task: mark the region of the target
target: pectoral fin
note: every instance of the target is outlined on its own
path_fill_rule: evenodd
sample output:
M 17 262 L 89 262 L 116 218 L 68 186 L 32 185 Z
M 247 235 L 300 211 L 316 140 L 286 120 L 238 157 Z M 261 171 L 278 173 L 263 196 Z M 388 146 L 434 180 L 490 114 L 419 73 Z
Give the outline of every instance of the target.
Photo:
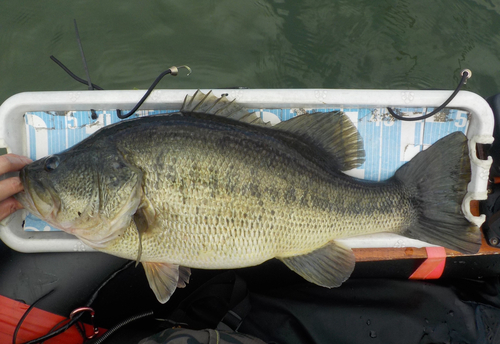
M 181 288 L 186 286 L 189 281 L 190 273 L 191 275 L 190 268 L 172 264 L 164 263 L 160 263 L 142 262 L 150 286 L 154 293 L 160 303 L 166 303 L 170 298 L 177 287 Z
M 340 286 L 344 281 L 348 279 L 354 269 L 355 261 L 355 257 L 353 251 L 349 248 L 333 241 L 324 246 L 307 254 L 283 258 L 277 257 L 288 267 L 308 281 L 324 287 L 331 288 Z
M 138 248 L 138 255 L 136 261 L 136 267 L 139 263 L 142 255 L 142 234 L 148 231 L 149 227 L 152 225 L 155 220 L 156 213 L 151 203 L 147 197 L 143 195 L 139 206 L 136 212 L 133 216 L 133 220 L 136 226 L 138 234 L 139 247 Z

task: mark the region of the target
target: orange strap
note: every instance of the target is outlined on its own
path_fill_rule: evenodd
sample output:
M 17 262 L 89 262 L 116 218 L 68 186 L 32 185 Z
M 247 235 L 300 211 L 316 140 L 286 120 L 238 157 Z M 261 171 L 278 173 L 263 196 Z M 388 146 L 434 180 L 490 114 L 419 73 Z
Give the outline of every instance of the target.
M 444 270 L 446 259 L 446 252 L 444 247 L 426 247 L 427 254 L 427 258 L 416 270 L 409 278 L 413 280 L 420 279 L 439 279 L 442 275 Z

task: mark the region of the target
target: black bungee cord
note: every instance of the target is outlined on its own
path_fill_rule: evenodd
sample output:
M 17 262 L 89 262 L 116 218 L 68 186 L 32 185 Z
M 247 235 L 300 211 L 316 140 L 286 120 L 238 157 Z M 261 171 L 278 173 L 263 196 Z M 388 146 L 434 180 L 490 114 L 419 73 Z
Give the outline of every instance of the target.
M 25 312 L 18 322 L 18 323 L 14 331 L 12 341 L 13 344 L 16 344 L 17 336 L 18 333 L 22 325 L 22 324 L 28 315 L 31 311 L 36 305 L 38 303 L 51 294 L 56 290 L 52 288 L 52 290 L 38 298 L 37 300 L 33 302 Z
M 144 95 L 138 103 L 134 107 L 134 108 L 125 114 L 122 114 L 122 111 L 119 109 L 116 110 L 118 119 L 125 119 L 133 115 L 149 96 L 154 89 L 164 76 L 168 74 L 175 76 L 178 74 L 178 70 L 184 68 L 188 70 L 187 76 L 191 74 L 191 70 L 189 66 L 184 65 L 179 67 L 173 66 L 163 72 L 158 76 L 148 89 Z M 92 88 L 89 87 L 89 89 L 103 90 L 103 88 L 84 79 L 79 77 L 69 70 L 63 63 L 53 56 L 51 54 L 50 58 L 59 66 L 69 75 L 75 80 L 85 85 L 91 85 Z
M 101 87 L 96 85 L 91 82 L 90 75 L 82 45 L 80 37 L 76 20 L 74 20 L 75 31 L 76 37 L 85 71 L 87 79 L 80 78 L 72 72 L 60 61 L 52 55 L 49 57 L 69 75 L 75 80 L 83 84 L 88 85 L 88 90 L 104 90 Z M 131 116 L 141 106 L 151 93 L 163 77 L 168 74 L 175 76 L 178 74 L 178 69 L 184 68 L 188 70 L 188 75 L 190 75 L 191 71 L 190 67 L 184 65 L 179 67 L 173 66 L 160 74 L 148 89 L 144 96 L 141 99 L 134 107 L 131 111 L 123 115 L 121 110 L 119 109 L 116 110 L 118 118 L 125 119 Z M 97 119 L 96 118 L 95 110 L 91 109 L 93 119 Z
M 440 106 L 431 112 L 421 116 L 415 117 L 407 117 L 401 116 L 395 113 L 394 110 L 389 107 L 387 107 L 388 112 L 395 118 L 400 120 L 407 121 L 416 121 L 425 119 L 430 117 L 438 113 L 448 105 L 458 93 L 462 87 L 472 75 L 472 72 L 468 69 L 464 69 L 461 73 L 461 79 L 457 87 L 447 100 Z
M 88 87 L 89 90 L 93 90 L 93 86 L 90 78 L 90 74 L 89 71 L 84 52 L 79 33 L 77 23 L 75 18 L 74 20 L 74 24 L 76 37 L 79 48 L 81 55 L 82 60 L 87 79 L 87 83 Z
M 132 322 L 145 318 L 155 315 L 153 311 L 147 311 L 140 314 L 133 316 L 130 317 L 122 321 L 108 330 L 100 337 L 89 340 L 91 341 L 86 342 L 86 344 L 100 344 L 104 342 L 108 338 L 118 330 Z
M 94 310 L 90 307 L 99 294 L 100 290 L 104 287 L 117 275 L 135 263 L 135 261 L 131 261 L 113 273 L 97 288 L 83 307 L 78 308 L 71 313 L 70 320 L 67 324 L 43 336 L 24 343 L 22 344 L 39 344 L 64 332 L 79 321 L 84 311 L 90 311 L 93 317 Z M 16 327 L 13 338 L 13 344 L 16 344 L 17 334 L 19 331 L 23 322 L 35 305 L 37 303 L 54 291 L 54 289 L 34 302 L 27 310 L 21 318 Z M 99 332 L 94 324 L 94 336 Z M 86 340 L 91 338 L 85 337 Z M 133 320 L 140 319 L 138 318 Z M 145 317 L 143 316 L 139 318 Z
M 84 79 L 79 77 L 72 72 L 60 61 L 55 57 L 52 55 L 51 54 L 50 58 L 69 75 L 75 80 L 83 84 L 88 85 L 88 81 Z M 101 87 L 93 83 L 91 83 L 92 86 L 94 90 L 104 90 Z
M 185 65 L 177 67 L 173 66 L 171 67 L 167 70 L 161 73 L 151 85 L 146 92 L 139 102 L 134 106 L 134 108 L 127 113 L 123 115 L 120 109 L 116 110 L 118 118 L 123 119 L 125 119 L 129 117 L 136 112 L 139 107 L 141 106 L 151 93 L 154 89 L 156 86 L 165 75 L 170 74 L 175 77 L 178 73 L 178 69 L 184 68 L 188 70 L 189 71 L 188 76 L 191 72 L 191 70 L 188 66 Z

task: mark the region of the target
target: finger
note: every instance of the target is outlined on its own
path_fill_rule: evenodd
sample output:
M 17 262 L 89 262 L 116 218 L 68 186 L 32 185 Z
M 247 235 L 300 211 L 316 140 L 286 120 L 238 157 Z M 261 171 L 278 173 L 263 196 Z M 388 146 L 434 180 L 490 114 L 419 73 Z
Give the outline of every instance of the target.
M 0 174 L 3 174 L 8 172 L 17 171 L 24 167 L 26 165 L 33 161 L 32 160 L 26 157 L 17 155 L 15 154 L 8 154 L 0 156 Z
M 0 202 L 0 221 L 2 220 L 16 211 L 23 208 L 23 207 L 17 200 L 12 197 L 9 198 L 4 200 L 5 201 Z
M 11 177 L 0 181 L 0 201 L 4 200 L 13 195 L 23 190 L 23 185 L 19 177 Z

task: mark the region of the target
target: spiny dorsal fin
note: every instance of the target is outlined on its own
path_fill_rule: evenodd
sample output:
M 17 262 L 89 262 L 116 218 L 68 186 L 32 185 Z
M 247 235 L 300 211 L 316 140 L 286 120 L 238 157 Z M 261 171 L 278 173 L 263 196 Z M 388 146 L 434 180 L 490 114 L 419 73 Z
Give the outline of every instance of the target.
M 365 152 L 363 146 L 363 141 L 357 129 L 345 113 L 337 112 L 321 113 L 319 112 L 301 115 L 277 124 L 275 128 L 288 132 L 294 133 L 305 138 L 314 144 L 324 149 L 332 155 L 339 170 L 344 171 L 361 166 L 365 160 Z
M 265 126 L 271 126 L 271 124 L 263 122 L 259 115 L 256 113 L 250 113 L 244 108 L 233 101 L 229 101 L 224 95 L 220 98 L 216 97 L 211 91 L 205 94 L 199 90 L 192 96 L 186 96 L 180 112 L 185 114 L 192 113 L 199 113 L 210 114 L 228 118 L 251 124 Z

